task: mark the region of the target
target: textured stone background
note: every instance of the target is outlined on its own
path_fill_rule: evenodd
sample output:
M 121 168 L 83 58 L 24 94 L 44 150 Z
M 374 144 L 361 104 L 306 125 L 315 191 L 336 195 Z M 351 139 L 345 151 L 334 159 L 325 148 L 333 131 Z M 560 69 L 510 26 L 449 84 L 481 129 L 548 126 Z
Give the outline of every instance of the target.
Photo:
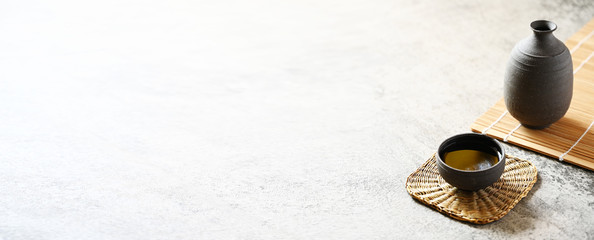
M 506 144 L 509 153 L 533 161 L 539 170 L 539 179 L 531 193 L 500 221 L 479 227 L 450 219 L 414 201 L 404 189 L 406 177 L 434 152 L 440 142 L 451 135 L 469 131 L 469 125 L 502 96 L 502 71 L 514 43 L 531 34 L 529 23 L 537 19 L 548 19 L 558 23 L 557 37 L 566 40 L 594 16 L 594 1 L 388 1 L 382 0 L 296 1 L 118 1 L 75 1 L 4 1 L 0 6 L 0 239 L 333 239 L 456 238 L 497 239 L 520 238 L 594 239 L 594 173 Z

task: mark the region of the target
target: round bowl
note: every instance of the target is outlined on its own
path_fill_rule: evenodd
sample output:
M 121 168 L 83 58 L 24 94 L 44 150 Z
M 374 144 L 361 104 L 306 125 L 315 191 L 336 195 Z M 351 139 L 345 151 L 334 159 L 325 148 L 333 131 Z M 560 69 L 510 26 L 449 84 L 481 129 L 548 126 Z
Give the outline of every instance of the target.
M 438 149 L 437 156 L 437 165 L 438 171 L 444 180 L 453 186 L 463 190 L 475 191 L 489 186 L 496 182 L 501 176 L 504 170 L 505 164 L 505 154 L 504 149 L 498 141 L 485 135 L 474 133 L 466 133 L 453 136 L 442 142 Z M 498 158 L 498 162 L 489 168 L 478 170 L 462 170 L 454 168 L 446 164 L 444 160 L 444 153 L 457 150 L 476 150 L 495 154 Z

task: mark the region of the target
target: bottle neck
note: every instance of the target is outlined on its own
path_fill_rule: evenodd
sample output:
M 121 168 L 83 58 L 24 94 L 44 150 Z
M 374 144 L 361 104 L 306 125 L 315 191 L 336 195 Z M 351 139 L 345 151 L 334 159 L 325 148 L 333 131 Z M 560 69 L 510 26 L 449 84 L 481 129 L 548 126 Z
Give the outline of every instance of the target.
M 540 56 L 544 57 L 549 56 L 555 56 L 562 53 L 566 49 L 565 45 L 556 38 L 553 34 L 557 27 L 554 23 L 549 21 L 543 20 L 538 20 L 531 23 L 530 26 L 533 31 L 533 35 L 527 39 L 521 44 L 520 49 L 521 51 L 534 56 Z
M 545 32 L 541 31 L 533 31 L 533 36 L 539 40 L 547 40 L 555 38 L 552 32 L 552 31 Z

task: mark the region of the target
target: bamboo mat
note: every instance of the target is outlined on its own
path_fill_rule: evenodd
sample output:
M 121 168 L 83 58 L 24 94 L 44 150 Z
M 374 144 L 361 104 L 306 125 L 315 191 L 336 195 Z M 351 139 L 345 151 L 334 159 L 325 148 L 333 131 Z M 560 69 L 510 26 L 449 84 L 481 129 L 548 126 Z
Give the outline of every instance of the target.
M 574 89 L 571 107 L 563 118 L 546 129 L 540 130 L 529 129 L 522 126 L 508 113 L 503 98 L 498 102 L 472 124 L 471 129 L 475 132 L 482 132 L 490 136 L 552 157 L 564 161 L 589 169 L 594 171 L 594 38 L 594 18 L 565 42 L 572 55 L 574 74 Z

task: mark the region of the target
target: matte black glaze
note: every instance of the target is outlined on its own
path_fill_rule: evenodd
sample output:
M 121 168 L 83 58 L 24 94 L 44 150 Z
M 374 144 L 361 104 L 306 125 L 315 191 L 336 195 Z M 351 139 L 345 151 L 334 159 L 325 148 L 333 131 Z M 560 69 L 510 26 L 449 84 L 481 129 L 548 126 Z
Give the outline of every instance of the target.
M 437 154 L 437 167 L 440 174 L 445 181 L 454 186 L 460 189 L 473 191 L 481 189 L 489 186 L 496 182 L 501 176 L 505 167 L 505 153 L 503 148 L 498 141 L 485 135 L 474 133 L 467 133 L 453 136 L 447 139 L 439 146 Z M 444 153 L 464 149 L 485 151 L 497 156 L 499 161 L 493 166 L 487 169 L 475 171 L 471 171 L 459 170 L 451 167 L 446 164 L 443 159 Z
M 529 37 L 518 42 L 513 49 L 504 76 L 504 97 L 506 106 L 510 114 L 525 126 L 530 128 L 539 129 L 546 128 L 563 117 L 569 108 L 571 102 L 573 90 L 573 66 L 570 52 L 564 44 L 552 34 L 557 27 L 555 23 L 544 20 L 538 20 L 530 24 L 533 34 Z

